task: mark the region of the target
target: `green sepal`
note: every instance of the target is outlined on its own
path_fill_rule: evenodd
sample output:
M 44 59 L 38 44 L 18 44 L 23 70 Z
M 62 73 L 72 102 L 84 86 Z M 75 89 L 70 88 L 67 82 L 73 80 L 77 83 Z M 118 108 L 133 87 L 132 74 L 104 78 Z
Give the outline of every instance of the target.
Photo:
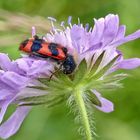
M 66 99 L 67 98 L 58 98 L 56 101 L 49 104 L 46 104 L 46 107 L 50 108 L 60 104 L 64 102 Z
M 38 78 L 38 82 L 39 81 L 45 85 L 48 85 L 49 81 L 49 79 L 45 78 Z
M 43 90 L 47 90 L 49 88 L 42 86 L 27 86 L 27 88 L 30 88 Z
M 85 59 L 83 59 L 79 65 L 74 75 L 74 80 L 73 81 L 75 86 L 76 83 L 76 85 L 84 79 L 86 75 L 87 71 L 87 64 Z
M 102 80 L 95 80 L 93 78 L 90 82 L 89 80 L 88 84 L 84 87 L 88 90 L 93 89 L 93 88 L 97 90 L 114 90 L 118 88 L 122 88 L 123 87 L 121 83 L 119 82 L 124 79 L 129 75 L 125 74 L 115 74 L 117 75 L 109 74 L 111 75 L 104 76 Z
M 103 51 L 97 59 L 96 61 L 91 68 L 89 75 L 91 77 L 94 75 L 98 68 L 101 63 L 105 53 L 105 51 Z
M 53 81 L 58 82 L 56 83 L 64 84 L 66 86 L 71 86 L 73 83 L 69 77 L 69 76 L 65 74 L 61 71 L 56 74 L 56 78 L 50 81 L 50 83 Z M 62 83 L 60 83 L 60 82 L 61 82 Z M 62 86 L 62 85 L 61 84 L 61 86 Z
M 30 101 L 44 101 L 45 99 L 45 102 L 48 96 L 49 98 L 49 95 L 47 94 L 43 95 L 37 96 L 23 97 L 19 98 L 17 101 L 29 102 Z
M 111 67 L 118 58 L 120 55 L 118 55 L 115 57 L 105 66 L 96 74 L 92 77 L 93 79 L 97 79 L 104 75 Z
M 88 68 L 90 71 L 93 65 L 94 58 L 95 54 L 93 54 L 93 55 L 89 61 L 89 65 Z
M 66 75 L 62 73 L 61 72 L 57 78 L 51 80 L 48 84 L 48 92 L 52 94 L 53 95 L 61 95 L 70 93 L 72 90 L 73 83 L 72 82 L 67 75 Z
M 118 55 L 113 59 L 105 66 L 97 73 L 91 77 L 88 77 L 87 80 L 88 83 L 93 83 L 97 81 L 95 80 L 97 80 L 105 74 L 111 67 L 120 55 Z
M 104 77 L 104 82 L 106 83 L 110 82 L 108 83 L 113 82 L 118 82 L 128 77 L 128 74 L 123 73 L 117 74 L 114 75 L 114 73 L 109 75 L 108 75 Z
M 54 97 L 53 95 L 46 94 L 48 95 L 36 96 L 35 96 L 23 98 L 17 101 L 21 101 L 24 103 L 18 105 L 21 106 L 33 106 L 40 105 L 44 105 L 48 107 L 51 107 L 59 104 L 63 102 L 66 98 L 66 96 L 61 96 L 63 95 L 57 96 Z
M 87 92 L 87 96 L 91 103 L 92 103 L 97 106 L 101 107 L 102 105 L 100 101 L 96 95 L 92 92 L 89 90 Z

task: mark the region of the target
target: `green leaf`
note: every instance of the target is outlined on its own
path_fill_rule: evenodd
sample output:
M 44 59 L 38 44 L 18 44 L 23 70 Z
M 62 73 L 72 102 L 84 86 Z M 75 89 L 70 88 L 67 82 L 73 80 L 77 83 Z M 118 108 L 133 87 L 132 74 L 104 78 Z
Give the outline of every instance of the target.
M 17 106 L 34 106 L 43 105 L 47 102 L 26 102 L 24 103 L 23 103 Z
M 105 83 L 112 82 L 120 81 L 126 78 L 127 76 L 128 78 L 128 74 L 120 73 L 122 74 L 117 74 L 115 75 L 111 74 L 104 77 L 104 81 Z
M 120 55 L 118 55 L 113 59 L 105 66 L 96 74 L 92 77 L 92 78 L 96 80 L 97 79 L 104 75 L 110 68 L 114 63 Z
M 38 78 L 38 82 L 39 81 L 45 85 L 48 85 L 49 81 L 49 79 L 45 78 Z
M 48 82 L 47 85 L 47 91 L 51 94 L 55 96 L 56 95 L 62 95 L 70 93 L 71 89 L 71 88 L 73 84 L 71 80 L 68 76 L 68 75 L 65 74 L 60 71 L 57 73 L 56 73 L 55 77 Z
M 90 71 L 90 75 L 88 76 L 93 76 L 97 70 L 104 56 L 105 52 L 104 50 L 97 59 L 93 66 L 92 67 Z
M 32 101 L 42 101 L 46 100 L 46 97 L 50 95 L 46 94 L 46 95 L 37 96 L 23 97 L 22 97 L 16 101 L 21 101 L 25 102 Z
M 92 103 L 95 105 L 99 106 L 100 108 L 102 105 L 100 101 L 94 93 L 89 90 L 88 92 L 87 90 L 87 96 L 88 98 L 91 102 Z
M 92 79 L 92 80 L 89 81 L 91 82 L 87 82 L 89 83 L 85 86 L 86 90 L 89 90 L 95 88 L 93 89 L 102 90 L 114 90 L 120 88 L 122 88 L 123 87 L 121 83 L 119 82 L 122 80 L 125 78 L 126 78 L 127 74 L 118 74 L 116 75 L 112 76 L 114 75 L 108 76 L 107 74 L 107 79 L 105 75 L 104 78 L 104 79 L 99 80 L 101 79 L 96 80 Z
M 122 88 L 123 87 L 121 83 L 115 82 L 111 82 L 109 83 L 104 83 L 98 88 L 96 89 L 105 90 L 116 90 L 114 89 Z
M 89 66 L 88 69 L 90 70 L 92 67 L 95 54 L 93 54 L 89 62 Z
M 85 78 L 85 77 L 87 70 L 87 64 L 85 59 L 83 59 L 79 65 L 76 72 L 75 71 L 74 78 L 74 84 L 76 85 Z
M 47 90 L 47 87 L 39 86 L 26 86 L 29 88 L 38 89 L 43 90 Z
M 71 86 L 73 84 L 71 80 L 68 75 L 64 74 L 63 72 L 59 72 L 58 74 L 57 72 L 56 78 L 50 81 L 50 84 L 53 80 L 54 81 L 61 84 L 61 87 L 63 85 L 67 86 Z
M 88 79 L 87 82 L 88 84 L 85 85 L 85 89 L 87 90 L 94 89 L 100 89 L 100 88 L 102 85 L 102 81 L 98 80 L 98 81 L 92 79 L 92 81 L 91 79 L 88 83 Z
M 48 95 L 50 96 L 45 95 L 47 96 L 43 95 L 45 96 L 38 96 L 28 97 L 20 99 L 20 101 L 24 102 L 18 106 L 28 106 L 43 105 L 44 104 L 48 107 L 50 107 L 60 103 L 64 101 L 65 100 L 67 96 L 62 95 L 58 96 Z
M 71 85 L 67 85 L 68 83 L 66 85 L 66 82 L 59 80 L 57 81 L 51 81 L 48 86 L 48 92 L 55 95 L 58 94 L 63 95 L 61 94 L 66 94 L 72 90 L 72 86 L 71 88 L 72 84 Z
M 65 101 L 65 98 L 60 98 L 54 102 L 50 103 L 51 104 L 46 104 L 46 105 L 48 108 L 53 107 L 62 103 Z

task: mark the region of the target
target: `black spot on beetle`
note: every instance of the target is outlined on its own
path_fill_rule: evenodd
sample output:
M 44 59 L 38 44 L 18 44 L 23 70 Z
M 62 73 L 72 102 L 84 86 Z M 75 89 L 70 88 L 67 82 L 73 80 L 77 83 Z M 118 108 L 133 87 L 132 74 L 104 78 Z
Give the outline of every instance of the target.
M 37 39 L 33 41 L 33 46 L 32 44 L 31 51 L 33 52 L 37 52 L 41 49 L 42 45 L 41 47 L 42 40 L 41 39 Z
M 58 56 L 59 54 L 57 48 L 58 45 L 54 43 L 50 43 L 48 47 L 51 52 L 53 56 Z

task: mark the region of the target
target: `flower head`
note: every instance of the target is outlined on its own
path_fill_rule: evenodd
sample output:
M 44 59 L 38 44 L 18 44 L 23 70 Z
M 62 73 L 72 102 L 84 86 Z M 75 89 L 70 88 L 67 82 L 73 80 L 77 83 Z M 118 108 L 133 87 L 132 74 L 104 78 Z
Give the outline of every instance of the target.
M 80 23 L 72 25 L 71 20 L 71 16 L 68 20 L 68 26 L 65 26 L 63 21 L 61 24 L 61 29 L 59 29 L 54 26 L 54 22 L 56 22 L 55 18 L 50 18 L 52 26 L 52 30 L 42 39 L 50 43 L 53 42 L 65 47 L 68 49 L 68 54 L 74 57 L 76 64 L 76 68 L 74 72 L 69 75 L 65 74 L 60 70 L 54 70 L 57 66 L 52 60 L 46 59 L 41 59 L 38 57 L 23 57 L 14 61 L 10 61 L 7 55 L 3 54 L 0 54 L 0 68 L 1 66 L 0 77 L 1 94 L 0 99 L 1 105 L 0 120 L 2 121 L 4 115 L 9 104 L 16 104 L 19 106 L 14 114 L 10 117 L 8 121 L 4 122 L 0 127 L 0 137 L 7 138 L 15 133 L 19 128 L 23 120 L 28 113 L 31 108 L 31 106 L 45 104 L 48 106 L 53 106 L 63 101 L 68 100 L 68 104 L 74 106 L 73 108 L 80 115 L 79 119 L 83 122 L 83 128 L 85 131 L 85 135 L 87 140 L 92 140 L 92 126 L 90 123 L 90 119 L 91 110 L 93 106 L 100 110 L 104 112 L 110 112 L 114 110 L 112 102 L 104 98 L 99 92 L 99 91 L 107 89 L 115 89 L 121 87 L 120 81 L 128 76 L 125 74 L 114 74 L 115 71 L 119 69 L 132 69 L 140 66 L 140 59 L 138 58 L 124 59 L 121 51 L 119 51 L 117 47 L 129 41 L 135 40 L 140 37 L 140 30 L 139 30 L 132 34 L 125 36 L 125 25 L 119 25 L 119 20 L 118 15 L 109 14 L 104 18 L 94 19 L 95 24 L 94 27 L 89 28 L 88 24 L 84 26 L 84 25 Z M 36 35 L 35 29 L 33 27 L 32 36 Z M 52 73 L 55 73 L 51 80 L 48 80 Z
M 18 59 L 14 61 L 11 61 L 6 54 L 1 53 L 0 56 L 0 69 L 1 67 L 0 74 L 0 89 L 1 87 L 0 94 L 0 109 L 1 107 L 0 116 L 0 122 L 2 122 L 4 116 L 7 109 L 10 104 L 16 104 L 18 105 L 23 103 L 19 101 L 19 98 L 22 98 L 28 96 L 38 96 L 39 91 L 39 95 L 44 94 L 46 94 L 46 92 L 42 93 L 42 91 L 37 90 L 33 90 L 30 93 L 26 91 L 28 86 L 32 85 L 33 86 L 37 86 L 40 84 L 35 79 L 43 76 L 47 77 L 50 75 L 50 71 L 53 71 L 53 65 L 47 61 L 40 60 L 36 60 L 31 58 L 26 57 Z M 30 106 L 19 106 L 10 118 L 0 126 L 0 137 L 5 138 L 6 138 L 16 133 L 25 117 L 28 113 L 31 108 Z
M 89 69 L 89 74 L 87 75 L 88 79 L 90 76 L 92 80 L 98 82 L 99 82 L 99 87 L 104 88 L 111 88 L 109 87 L 114 88 L 114 86 L 121 86 L 118 82 L 127 76 L 126 74 L 120 74 L 112 76 L 109 75 L 113 72 L 114 72 L 119 69 L 131 69 L 136 68 L 140 66 L 140 59 L 138 58 L 124 59 L 123 56 L 122 52 L 118 50 L 118 46 L 119 46 L 130 41 L 140 38 L 140 30 L 137 31 L 127 36 L 125 36 L 125 29 L 126 29 L 125 25 L 119 25 L 119 19 L 118 15 L 109 14 L 105 18 L 95 19 L 94 20 L 95 23 L 93 28 L 86 25 L 85 26 L 81 23 L 76 24 L 72 25 L 71 21 L 72 19 L 70 16 L 68 19 L 68 26 L 64 26 L 65 22 L 62 22 L 61 25 L 63 29 L 61 30 L 56 28 L 53 23 L 55 22 L 54 20 L 50 19 L 52 24 L 52 29 L 51 33 L 47 33 L 45 40 L 49 42 L 54 42 L 62 45 L 68 48 L 70 54 L 74 54 L 75 58 L 78 66 L 85 58 L 87 67 L 88 71 Z M 104 99 L 104 102 L 101 107 L 97 106 L 96 107 L 101 110 L 105 112 L 109 112 L 113 111 L 113 104 L 109 101 L 106 99 Z M 97 94 L 97 89 L 94 85 L 93 88 L 92 92 L 103 102 L 101 95 Z M 107 78 L 113 79 L 110 83 L 105 79 L 109 79 Z M 79 71 L 78 67 L 76 71 Z M 86 79 L 88 81 L 87 84 L 90 82 Z M 93 78 L 96 77 L 95 79 Z

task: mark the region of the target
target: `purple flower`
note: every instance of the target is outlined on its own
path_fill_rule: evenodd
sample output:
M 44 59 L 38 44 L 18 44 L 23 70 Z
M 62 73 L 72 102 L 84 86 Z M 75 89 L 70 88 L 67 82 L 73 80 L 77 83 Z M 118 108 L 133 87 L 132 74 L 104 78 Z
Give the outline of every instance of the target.
M 96 64 L 96 61 L 104 51 L 104 55 L 97 69 L 96 73 L 97 73 L 103 69 L 108 64 L 117 56 L 119 56 L 118 57 L 112 66 L 100 77 L 103 81 L 104 77 L 113 72 L 119 69 L 132 69 L 136 68 L 140 66 L 140 58 L 138 58 L 124 59 L 122 54 L 118 49 L 117 47 L 123 44 L 136 39 L 140 37 L 140 30 L 137 31 L 127 36 L 125 36 L 125 29 L 126 29 L 125 25 L 119 25 L 119 19 L 118 15 L 116 15 L 110 14 L 105 17 L 106 18 L 94 19 L 95 24 L 93 28 L 88 28 L 82 24 L 81 23 L 72 25 L 70 21 L 71 17 L 68 21 L 69 26 L 65 27 L 64 22 L 60 25 L 65 29 L 63 30 L 56 29 L 53 24 L 53 32 L 47 34 L 46 36 L 46 40 L 50 42 L 54 42 L 62 45 L 68 47 L 69 53 L 76 55 L 77 59 L 77 64 L 81 64 L 79 63 L 84 59 L 86 59 L 88 67 L 91 60 L 93 60 L 92 63 L 93 65 Z M 113 103 L 112 103 L 106 99 L 105 99 L 96 91 L 97 92 L 93 92 L 99 99 L 102 103 L 102 107 L 96 106 L 96 107 L 104 112 L 109 112 L 113 111 Z M 92 59 L 93 55 L 95 57 Z M 52 25 L 53 21 L 52 19 Z
M 2 54 L 1 52 L 0 57 L 0 68 L 3 70 L 0 70 L 0 109 L 1 107 L 0 116 L 0 122 L 2 122 L 4 116 L 7 109 L 10 104 L 15 104 L 17 99 L 22 96 L 22 97 L 26 97 L 27 91 L 25 91 L 27 87 L 27 86 L 31 84 L 35 86 L 36 85 L 36 81 L 35 83 L 37 77 L 47 77 L 50 75 L 50 71 L 53 71 L 53 65 L 47 61 L 40 60 L 36 60 L 31 58 L 26 57 L 18 59 L 15 61 L 10 61 L 10 60 L 6 54 Z M 29 106 L 23 106 L 21 107 L 19 106 L 10 118 L 0 126 L 0 137 L 5 138 L 3 139 L 7 138 L 15 133 L 19 128 L 22 122 L 30 110 L 32 108 Z M 41 94 L 40 91 L 36 91 L 36 96 Z M 47 92 L 43 93 L 46 94 L 46 93 Z M 29 94 L 29 89 L 28 92 Z
M 0 114 L 0 122 L 2 121 L 7 108 L 11 104 L 16 104 L 19 106 L 10 118 L 0 126 L 0 137 L 5 139 L 16 133 L 20 126 L 22 122 L 30 110 L 32 105 L 36 105 L 45 104 L 49 106 L 53 106 L 67 99 L 70 105 L 72 105 L 75 103 L 79 108 L 82 117 L 86 124 L 85 127 L 87 134 L 87 136 L 90 140 L 90 124 L 87 117 L 86 110 L 86 103 L 90 106 L 94 106 L 98 109 L 104 112 L 110 112 L 114 110 L 113 103 L 103 97 L 98 91 L 108 89 L 113 89 L 121 87 L 120 80 L 124 79 L 128 75 L 124 74 L 113 74 L 113 72 L 119 69 L 132 69 L 136 68 L 140 66 L 140 59 L 138 58 L 124 59 L 122 52 L 119 51 L 117 47 L 127 42 L 140 38 L 140 30 L 139 30 L 132 34 L 125 36 L 125 25 L 119 25 L 119 20 L 118 15 L 109 14 L 105 18 L 95 19 L 95 26 L 90 28 L 88 24 L 84 25 L 80 23 L 72 25 L 71 22 L 72 18 L 70 17 L 68 20 L 68 24 L 66 27 L 64 22 L 61 23 L 63 30 L 58 29 L 54 26 L 54 22 L 56 22 L 55 18 L 50 18 L 52 26 L 52 30 L 43 38 L 46 41 L 60 44 L 68 49 L 68 53 L 74 56 L 77 66 L 76 70 L 70 76 L 62 73 L 61 71 L 56 74 L 49 82 L 48 78 L 51 76 L 51 72 L 55 72 L 54 67 L 58 66 L 50 60 L 28 57 L 23 57 L 13 61 L 10 60 L 6 54 L 0 54 L 0 88 L 1 86 L 0 95 L 0 105 L 1 109 Z M 32 29 L 32 37 L 36 34 L 34 26 Z

